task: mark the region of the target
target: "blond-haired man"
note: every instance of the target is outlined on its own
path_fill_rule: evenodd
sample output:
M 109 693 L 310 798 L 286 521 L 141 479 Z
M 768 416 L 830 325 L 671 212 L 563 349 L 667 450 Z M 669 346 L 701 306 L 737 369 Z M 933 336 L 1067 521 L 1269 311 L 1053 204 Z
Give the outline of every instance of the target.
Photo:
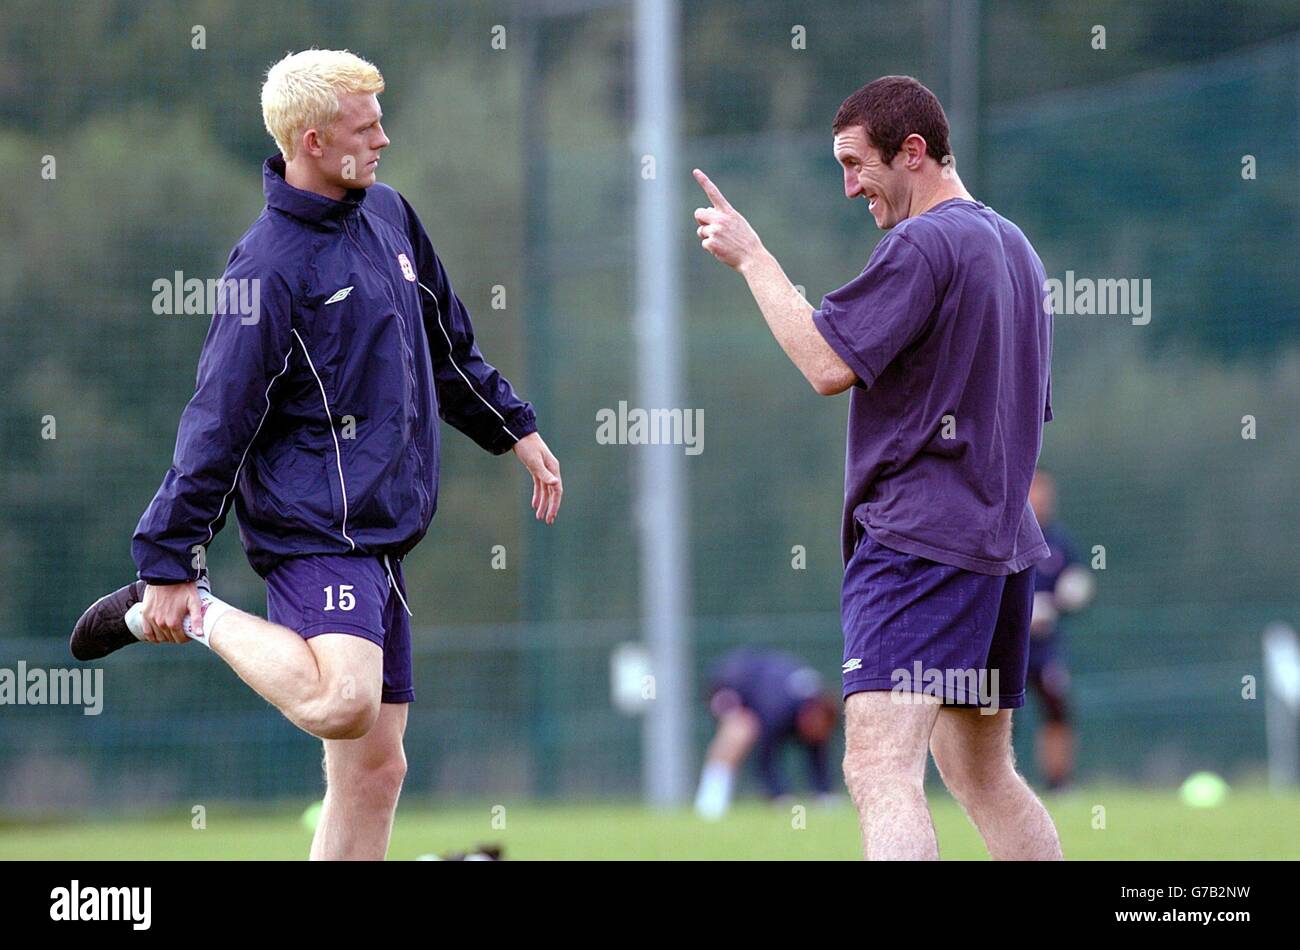
M 413 690 L 409 618 L 400 561 L 424 536 L 436 506 L 439 460 L 438 415 L 496 455 L 512 450 L 533 477 L 532 508 L 550 525 L 563 495 L 559 465 L 537 432 L 534 410 L 480 354 L 469 318 L 413 209 L 399 193 L 375 180 L 382 150 L 389 146 L 377 97 L 385 83 L 377 67 L 350 52 L 311 49 L 287 56 L 269 69 L 262 91 L 263 120 L 280 150 L 262 169 L 267 206 L 231 253 L 222 286 L 253 285 L 253 293 L 222 295 L 200 355 L 196 391 L 182 414 L 172 465 L 135 531 L 133 549 L 140 579 L 95 602 L 76 624 L 70 645 L 76 658 L 91 661 L 132 643 L 204 643 L 297 726 L 324 740 L 327 794 L 310 855 L 314 858 L 383 858 L 405 770 L 402 738 Z M 212 596 L 205 567 L 205 552 L 234 502 L 248 559 L 268 585 L 268 621 L 243 612 Z M 256 313 L 233 313 L 227 299 L 257 300 Z

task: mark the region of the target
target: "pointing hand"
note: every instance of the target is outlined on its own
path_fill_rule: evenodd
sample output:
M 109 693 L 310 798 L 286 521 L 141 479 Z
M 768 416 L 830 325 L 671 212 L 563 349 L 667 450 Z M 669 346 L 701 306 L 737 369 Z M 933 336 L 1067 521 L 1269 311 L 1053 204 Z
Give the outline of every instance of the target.
M 693 175 L 710 200 L 711 208 L 696 208 L 694 216 L 698 224 L 697 233 L 703 248 L 723 263 L 737 270 L 763 249 L 761 240 L 745 218 L 735 210 L 714 183 L 700 169 L 695 169 Z

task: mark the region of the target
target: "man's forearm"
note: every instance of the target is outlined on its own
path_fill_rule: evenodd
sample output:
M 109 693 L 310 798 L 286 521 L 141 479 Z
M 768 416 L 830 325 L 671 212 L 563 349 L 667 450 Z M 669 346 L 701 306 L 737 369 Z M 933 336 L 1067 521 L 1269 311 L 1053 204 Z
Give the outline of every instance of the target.
M 787 355 L 817 392 L 828 395 L 841 392 L 853 383 L 855 376 L 843 361 L 826 342 L 812 320 L 813 308 L 788 278 L 778 261 L 764 248 L 751 256 L 739 268 L 773 335 Z
M 710 199 L 712 207 L 696 209 L 697 233 L 705 250 L 743 275 L 771 331 L 782 348 L 819 394 L 830 395 L 842 392 L 855 382 L 856 375 L 823 338 L 812 319 L 814 309 L 795 288 L 773 256 L 764 248 L 755 231 L 703 172 L 696 168 L 693 174 Z

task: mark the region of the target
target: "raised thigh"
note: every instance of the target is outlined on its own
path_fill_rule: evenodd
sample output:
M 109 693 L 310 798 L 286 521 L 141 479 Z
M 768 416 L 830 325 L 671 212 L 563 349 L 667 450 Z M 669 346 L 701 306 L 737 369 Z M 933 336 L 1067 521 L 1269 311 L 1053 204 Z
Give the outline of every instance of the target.
M 381 703 L 384 651 L 373 642 L 348 633 L 321 633 L 306 641 L 316 660 L 320 675 L 321 699 L 331 705 L 363 707 L 377 714 Z
M 332 710 L 359 705 L 376 714 L 381 701 L 386 659 L 389 647 L 391 585 L 380 558 L 366 556 L 312 555 L 286 559 L 267 576 L 268 618 L 297 632 L 306 641 L 318 663 L 321 687 L 320 702 Z M 405 644 L 409 652 L 409 634 Z
M 367 556 L 309 555 L 286 559 L 274 568 L 267 577 L 267 597 L 268 619 L 295 631 L 308 641 L 322 634 L 349 634 L 369 641 L 383 649 L 387 626 L 385 613 L 390 597 L 390 582 L 380 558 Z

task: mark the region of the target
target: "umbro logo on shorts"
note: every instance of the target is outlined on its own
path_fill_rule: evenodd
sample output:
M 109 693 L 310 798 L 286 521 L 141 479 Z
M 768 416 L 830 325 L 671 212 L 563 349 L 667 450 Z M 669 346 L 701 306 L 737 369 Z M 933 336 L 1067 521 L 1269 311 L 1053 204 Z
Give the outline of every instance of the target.
M 325 301 L 324 305 L 332 304 L 341 301 L 347 297 L 354 288 L 354 286 L 348 286 L 339 290 L 327 300 Z
M 843 664 L 842 671 L 846 673 L 857 670 L 862 668 L 862 662 L 860 658 L 852 658 Z

